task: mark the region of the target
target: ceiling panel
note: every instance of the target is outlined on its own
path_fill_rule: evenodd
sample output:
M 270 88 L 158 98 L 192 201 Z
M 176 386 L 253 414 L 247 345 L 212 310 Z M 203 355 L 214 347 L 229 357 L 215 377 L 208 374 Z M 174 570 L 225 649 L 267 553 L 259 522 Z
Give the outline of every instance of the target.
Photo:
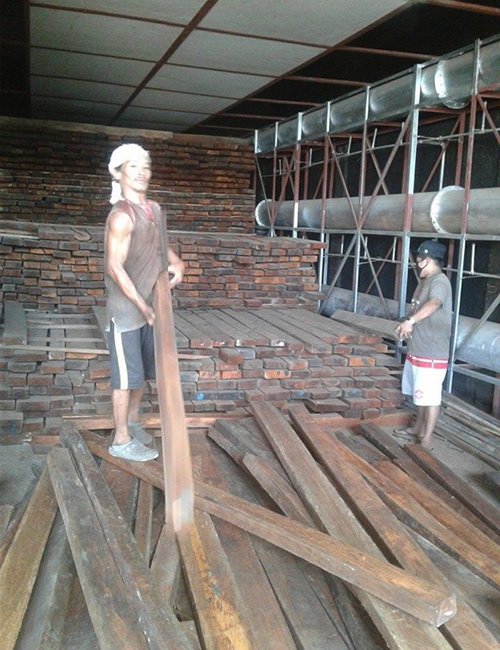
M 125 110 L 120 118 L 120 121 L 124 120 L 145 121 L 159 123 L 174 123 L 177 125 L 191 125 L 195 124 L 201 120 L 206 118 L 206 113 L 186 112 L 163 109 L 156 109 L 134 106 L 130 106 Z
M 33 108 L 37 111 L 38 119 L 46 119 L 41 117 L 41 113 L 48 113 L 52 115 L 54 120 L 61 120 L 63 114 L 82 115 L 82 122 L 87 122 L 93 116 L 107 120 L 111 119 L 117 110 L 117 106 L 103 103 L 104 102 L 91 102 L 75 99 L 67 99 L 61 98 L 55 103 L 49 98 L 33 96 L 32 101 Z
M 194 95 L 186 93 L 178 93 L 148 89 L 144 89 L 133 101 L 132 106 L 139 106 L 172 110 L 181 110 L 199 112 L 209 115 L 221 110 L 233 103 L 232 99 Z
M 130 58 L 137 58 L 146 61 L 157 61 L 181 32 L 181 28 L 134 20 L 63 11 L 56 11 L 43 8 L 31 7 L 31 41 L 34 46 Z
M 104 3 L 100 0 L 47 0 L 42 4 L 54 7 L 63 7 L 89 11 L 105 12 L 110 14 L 123 15 L 185 24 L 190 21 L 193 15 L 205 4 L 205 0 L 108 0 Z
M 185 131 L 185 125 L 171 122 L 158 122 L 142 120 L 124 120 L 120 118 L 115 123 L 116 127 L 136 129 L 149 129 L 161 131 L 167 131 L 179 133 Z
M 65 120 L 146 128 L 241 136 L 252 134 L 252 130 L 319 104 L 352 92 L 360 83 L 374 83 L 424 60 L 430 55 L 438 57 L 500 33 L 499 0 L 283 0 L 87 0 L 0 0 L 0 116 Z
M 37 96 L 42 95 L 48 97 L 54 97 L 86 100 L 90 98 L 95 102 L 105 102 L 120 105 L 127 100 L 131 93 L 131 88 L 122 86 L 102 83 L 63 79 L 32 76 L 31 87 L 33 96 Z
M 245 96 L 257 90 L 264 84 L 272 80 L 272 76 L 233 73 L 201 68 L 168 64 L 163 66 L 150 82 L 148 87 L 169 90 L 175 90 L 237 99 Z
M 46 75 L 76 79 L 128 84 L 134 87 L 141 81 L 152 68 L 151 62 L 136 61 L 97 55 L 93 55 L 71 52 L 65 52 L 63 56 L 56 50 L 33 48 L 30 61 L 32 75 Z
M 283 74 L 289 70 L 320 54 L 325 50 L 319 48 L 223 34 L 199 31 L 195 31 L 182 44 L 173 55 L 170 61 L 181 65 L 190 65 L 195 66 L 202 63 L 204 67 L 237 72 L 247 72 L 252 73 L 256 70 L 263 74 L 276 76 Z
M 302 0 L 272 0 L 272 4 L 264 3 L 260 0 L 220 0 L 199 25 L 203 27 L 305 43 L 316 44 L 330 47 L 377 20 L 402 5 L 406 4 L 406 0 L 317 0 L 313 3 Z

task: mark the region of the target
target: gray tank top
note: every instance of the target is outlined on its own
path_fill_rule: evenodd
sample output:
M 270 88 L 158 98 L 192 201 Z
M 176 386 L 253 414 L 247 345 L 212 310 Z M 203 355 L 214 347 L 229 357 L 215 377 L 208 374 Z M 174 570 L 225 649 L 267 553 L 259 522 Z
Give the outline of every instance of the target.
M 162 213 L 160 206 L 154 202 L 148 202 L 144 207 L 127 200 L 121 200 L 115 204 L 108 215 L 105 238 L 107 238 L 108 224 L 110 216 L 117 211 L 128 213 L 134 224 L 129 250 L 124 267 L 139 293 L 148 305 L 152 306 L 153 289 L 159 274 L 162 270 L 158 226 Z M 107 317 L 107 326 L 113 320 L 117 330 L 123 332 L 137 329 L 145 325 L 146 321 L 140 311 L 122 292 L 110 276 L 105 272 L 105 278 Z M 105 241 L 105 268 L 107 268 L 107 247 Z

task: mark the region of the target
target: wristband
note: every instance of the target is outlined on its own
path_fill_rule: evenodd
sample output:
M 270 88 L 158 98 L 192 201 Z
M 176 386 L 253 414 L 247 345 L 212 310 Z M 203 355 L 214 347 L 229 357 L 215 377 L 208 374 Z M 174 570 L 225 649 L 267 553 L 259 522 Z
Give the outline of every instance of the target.
M 407 320 L 412 326 L 414 325 L 416 321 L 411 317 L 409 318 L 407 318 Z

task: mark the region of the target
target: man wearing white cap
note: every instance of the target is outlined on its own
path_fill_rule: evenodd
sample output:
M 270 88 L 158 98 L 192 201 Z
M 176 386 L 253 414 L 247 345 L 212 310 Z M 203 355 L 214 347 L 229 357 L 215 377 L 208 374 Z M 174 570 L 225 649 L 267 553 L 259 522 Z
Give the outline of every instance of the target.
M 413 296 L 411 312 L 395 331 L 401 340 L 407 340 L 407 354 L 403 371 L 402 392 L 412 397 L 417 409 L 417 417 L 413 426 L 406 429 L 397 429 L 395 433 L 404 437 L 413 437 L 425 447 L 429 449 L 433 432 L 439 415 L 443 383 L 447 370 L 451 335 L 452 313 L 452 291 L 450 281 L 442 271 L 446 247 L 437 241 L 427 240 L 422 243 L 416 252 L 416 267 L 420 280 Z
M 105 280 L 107 304 L 108 344 L 110 353 L 112 402 L 115 427 L 114 440 L 109 449 L 111 455 L 137 461 L 147 461 L 159 456 L 156 450 L 146 446 L 153 438 L 141 428 L 139 410 L 145 382 L 155 378 L 153 335 L 152 328 L 155 316 L 152 306 L 153 288 L 162 269 L 158 227 L 163 212 L 158 204 L 147 199 L 146 195 L 151 175 L 151 160 L 148 152 L 136 144 L 124 144 L 113 151 L 108 168 L 112 176 L 112 193 L 110 201 L 113 205 L 106 222 L 105 248 Z M 182 281 L 184 264 L 170 248 L 168 256 L 171 288 Z

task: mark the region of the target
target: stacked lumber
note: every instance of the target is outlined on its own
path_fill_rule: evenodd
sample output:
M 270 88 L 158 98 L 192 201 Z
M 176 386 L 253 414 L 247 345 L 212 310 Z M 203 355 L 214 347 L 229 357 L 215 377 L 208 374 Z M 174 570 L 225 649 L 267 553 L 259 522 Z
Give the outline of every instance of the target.
M 475 650 L 497 648 L 500 529 L 497 509 L 470 488 L 463 493 L 458 478 L 438 465 L 430 453 L 413 444 L 402 448 L 382 427 L 361 422 L 356 432 L 329 428 L 324 414 L 312 414 L 302 405 L 291 405 L 287 414 L 266 401 L 253 404 L 251 416 L 215 419 L 211 428 L 192 431 L 191 446 L 195 476 L 195 522 L 189 531 L 175 539 L 163 524 L 163 470 L 160 461 L 133 463 L 109 456 L 107 437 L 77 426 L 76 418 L 60 435 L 62 447 L 53 448 L 39 482 L 12 520 L 0 548 L 0 585 L 16 584 L 15 594 L 4 589 L 1 611 L 4 648 L 40 648 L 49 633 L 58 641 L 51 647 L 152 648 L 285 648 Z M 361 438 L 354 444 L 344 444 L 348 438 Z M 99 468 L 92 456 L 103 459 Z M 36 535 L 26 534 L 36 524 Z
M 183 359 L 180 366 L 185 400 L 191 401 L 195 412 L 201 406 L 211 411 L 209 401 L 220 400 L 242 407 L 257 401 L 271 401 L 280 407 L 290 400 L 307 400 L 308 407 L 313 411 L 336 412 L 339 418 L 374 417 L 390 412 L 401 403 L 402 397 L 399 388 L 399 379 L 390 373 L 400 365 L 387 351 L 387 347 L 377 335 L 360 332 L 346 325 L 340 325 L 304 308 L 246 309 L 176 310 L 174 317 L 176 325 L 178 350 L 182 353 L 194 352 L 203 355 L 202 359 L 191 360 Z
M 483 412 L 471 405 L 450 394 L 444 396 L 440 418 L 438 432 L 455 445 L 473 454 L 497 470 L 500 469 L 500 421 L 496 418 Z
M 223 412 L 245 407 L 256 401 L 270 401 L 281 407 L 288 401 L 305 401 L 311 411 L 335 414 L 342 422 L 346 419 L 379 417 L 392 412 L 402 402 L 398 377 L 399 365 L 378 335 L 359 331 L 347 325 L 338 323 L 303 308 L 287 307 L 269 307 L 257 309 L 177 309 L 174 314 L 180 373 L 186 412 Z M 0 347 L 0 417 L 0 433 L 26 435 L 58 433 L 63 417 L 70 415 L 104 415 L 111 413 L 110 376 L 103 308 L 96 308 L 93 314 L 63 314 L 39 310 L 25 310 L 18 302 L 6 301 L 3 343 Z M 153 384 L 151 391 L 145 394 L 142 408 L 145 413 L 158 410 L 156 388 Z

